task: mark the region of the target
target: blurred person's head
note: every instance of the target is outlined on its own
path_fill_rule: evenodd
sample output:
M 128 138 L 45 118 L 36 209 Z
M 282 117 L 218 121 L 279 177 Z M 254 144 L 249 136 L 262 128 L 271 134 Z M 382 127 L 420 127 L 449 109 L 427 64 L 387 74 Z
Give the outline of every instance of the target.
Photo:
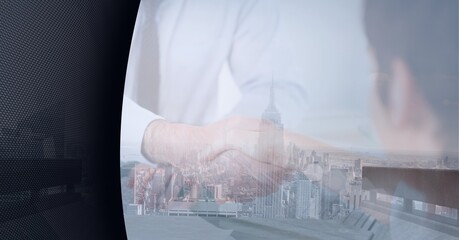
M 366 0 L 364 8 L 364 23 L 369 45 L 375 63 L 376 73 L 372 107 L 376 129 L 382 142 L 388 150 L 444 152 L 457 152 L 458 140 L 458 0 Z

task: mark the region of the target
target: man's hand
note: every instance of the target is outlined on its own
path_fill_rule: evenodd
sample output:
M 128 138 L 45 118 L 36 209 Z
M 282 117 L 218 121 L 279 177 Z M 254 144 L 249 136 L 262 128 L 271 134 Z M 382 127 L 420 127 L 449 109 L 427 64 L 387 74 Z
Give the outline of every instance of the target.
M 199 166 L 208 164 L 213 161 L 226 152 L 231 151 L 239 152 L 247 156 L 254 161 L 264 162 L 268 164 L 274 164 L 280 167 L 287 167 L 287 157 L 284 151 L 284 144 L 294 143 L 297 146 L 311 149 L 334 150 L 329 146 L 310 138 L 284 130 L 279 137 L 284 141 L 277 141 L 270 135 L 263 135 L 262 131 L 272 131 L 276 126 L 264 121 L 264 128 L 260 130 L 261 120 L 241 117 L 233 117 L 213 124 L 205 126 L 197 126 L 167 122 L 163 120 L 156 120 L 150 123 L 145 131 L 142 146 L 142 153 L 149 160 L 155 163 L 168 164 L 181 168 L 189 166 Z M 261 147 L 259 145 L 261 138 L 267 138 L 268 142 L 267 146 Z M 273 159 L 265 156 L 275 154 L 276 162 L 269 162 Z M 272 139 L 273 143 L 269 143 Z
M 152 162 L 170 164 L 177 167 L 185 167 L 191 164 L 195 166 L 209 163 L 214 160 L 227 151 L 237 151 L 249 156 L 253 159 L 257 160 L 259 152 L 255 147 L 259 140 L 260 124 L 260 120 L 235 117 L 213 124 L 206 126 L 194 126 L 182 124 L 172 123 L 160 120 L 153 121 L 147 128 L 145 132 L 142 147 L 143 154 Z M 283 152 L 284 146 L 278 146 Z
M 272 124 L 265 122 L 261 131 L 261 120 L 238 117 L 234 117 L 206 126 L 194 126 L 174 123 L 158 120 L 151 123 L 145 131 L 143 142 L 143 153 L 150 161 L 174 166 L 180 169 L 185 176 L 193 175 L 198 176 L 205 182 L 218 183 L 230 178 L 234 179 L 234 184 L 231 188 L 235 197 L 247 194 L 265 195 L 276 190 L 283 180 L 293 169 L 288 164 L 284 144 L 292 142 L 299 145 L 312 147 L 318 149 L 326 145 L 308 138 L 278 129 Z M 279 135 L 266 134 L 266 131 L 279 131 Z M 262 142 L 266 142 L 265 146 L 260 146 Z M 282 138 L 277 141 L 272 138 Z M 257 190 L 263 188 L 263 193 Z

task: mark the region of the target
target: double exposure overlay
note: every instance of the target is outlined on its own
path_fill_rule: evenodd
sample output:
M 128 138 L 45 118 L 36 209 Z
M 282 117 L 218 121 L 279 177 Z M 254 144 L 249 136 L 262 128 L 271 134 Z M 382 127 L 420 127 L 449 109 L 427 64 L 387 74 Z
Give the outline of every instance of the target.
M 458 72 L 458 2 L 454 0 L 401 1 L 397 0 L 305 1 L 252 0 L 141 0 L 131 45 L 124 95 L 121 136 L 121 179 L 124 214 L 128 238 L 135 239 L 459 239 Z

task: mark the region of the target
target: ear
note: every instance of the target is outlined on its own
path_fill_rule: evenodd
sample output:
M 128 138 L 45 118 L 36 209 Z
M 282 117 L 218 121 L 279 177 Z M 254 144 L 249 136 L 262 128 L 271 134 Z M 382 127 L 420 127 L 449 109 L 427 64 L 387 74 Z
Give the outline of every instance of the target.
M 395 59 L 392 63 L 392 84 L 390 85 L 388 97 L 389 105 L 389 113 L 391 121 L 395 126 L 403 128 L 412 127 L 418 127 L 425 116 L 427 107 L 421 93 L 420 93 L 413 75 L 404 61 L 400 59 Z

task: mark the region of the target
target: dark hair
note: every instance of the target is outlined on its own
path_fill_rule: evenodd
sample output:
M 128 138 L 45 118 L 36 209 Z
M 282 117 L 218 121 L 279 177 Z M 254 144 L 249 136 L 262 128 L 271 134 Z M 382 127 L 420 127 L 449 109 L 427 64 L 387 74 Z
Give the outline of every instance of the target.
M 379 70 L 383 73 L 390 75 L 391 64 L 394 59 L 398 58 L 404 61 L 414 77 L 417 87 L 431 106 L 440 122 L 441 129 L 439 135 L 445 149 L 457 151 L 458 137 L 458 26 L 458 0 L 366 0 L 364 8 L 364 18 L 365 30 L 370 46 L 374 51 Z M 379 92 L 384 94 L 384 88 Z

